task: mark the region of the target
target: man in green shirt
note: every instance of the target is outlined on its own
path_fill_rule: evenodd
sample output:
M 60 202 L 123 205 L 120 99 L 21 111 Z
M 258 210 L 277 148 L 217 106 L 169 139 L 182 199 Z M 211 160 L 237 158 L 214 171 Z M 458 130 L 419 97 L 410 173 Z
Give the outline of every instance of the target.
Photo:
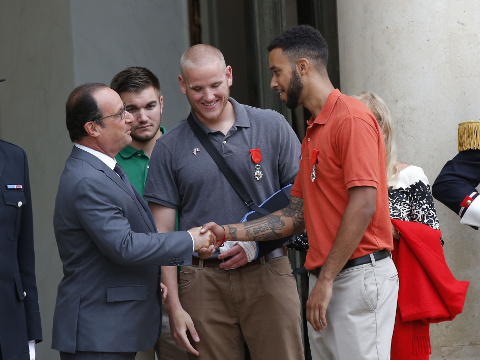
M 117 92 L 126 105 L 126 110 L 135 117 L 131 125 L 131 131 L 132 143 L 124 148 L 115 158 L 125 171 L 131 183 L 142 196 L 145 182 L 148 171 L 148 166 L 151 154 L 156 141 L 166 130 L 161 126 L 161 116 L 163 108 L 163 97 L 161 93 L 159 79 L 149 70 L 142 67 L 129 67 L 114 76 L 110 84 L 111 88 Z
M 143 67 L 129 67 L 113 77 L 110 87 L 119 94 L 126 106 L 126 110 L 134 117 L 131 126 L 131 132 L 132 142 L 119 152 L 115 158 L 126 173 L 131 183 L 143 197 L 145 182 L 147 176 L 151 154 L 156 141 L 166 131 L 161 125 L 161 116 L 163 108 L 163 99 L 158 78 L 149 70 Z M 177 360 L 188 359 L 185 351 L 176 345 L 170 333 L 169 323 L 166 311 L 163 308 L 163 315 L 161 335 L 154 348 L 136 353 L 136 360 L 155 360 L 155 352 L 159 360 Z
M 148 171 L 150 159 L 149 154 L 147 154 L 147 149 L 140 147 L 133 147 L 131 144 L 122 149 L 116 157 L 116 160 L 125 171 L 131 183 L 139 193 L 143 195 L 145 182 Z M 165 127 L 160 126 L 158 133 L 149 142 L 155 143 L 156 139 L 166 132 Z M 149 144 L 147 143 L 138 143 L 141 144 Z M 151 154 L 152 149 L 149 149 Z M 134 141 L 132 135 L 132 142 Z

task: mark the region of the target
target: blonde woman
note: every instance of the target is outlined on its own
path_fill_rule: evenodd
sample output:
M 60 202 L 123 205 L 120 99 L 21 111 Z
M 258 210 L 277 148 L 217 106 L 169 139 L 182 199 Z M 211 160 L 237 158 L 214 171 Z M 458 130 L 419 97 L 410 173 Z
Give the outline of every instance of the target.
M 437 231 L 440 238 L 439 225 L 428 180 L 422 168 L 397 161 L 396 156 L 396 147 L 390 112 L 384 101 L 378 96 L 372 93 L 361 93 L 354 96 L 367 105 L 372 112 L 380 126 L 385 140 L 387 161 L 387 170 L 389 193 L 390 217 L 394 219 L 424 224 Z M 420 319 L 406 322 L 402 321 L 399 308 L 397 308 L 394 333 L 392 340 L 391 360 L 410 359 L 421 360 L 429 358 L 430 350 L 429 324 Z M 395 249 L 392 254 L 399 271 L 400 282 L 399 303 L 406 284 L 402 280 L 396 252 L 399 247 L 400 232 L 392 225 L 392 233 L 394 240 Z
M 434 206 L 433 198 L 430 191 L 430 186 L 427 178 L 422 168 L 397 161 L 396 152 L 396 145 L 390 112 L 385 102 L 376 94 L 363 92 L 355 96 L 369 107 L 380 126 L 385 140 L 387 161 L 387 172 L 389 191 L 390 213 L 392 219 L 397 219 L 407 221 L 413 221 L 425 224 L 434 229 L 439 229 L 439 224 Z M 393 237 L 399 239 L 399 234 L 397 230 L 393 228 Z

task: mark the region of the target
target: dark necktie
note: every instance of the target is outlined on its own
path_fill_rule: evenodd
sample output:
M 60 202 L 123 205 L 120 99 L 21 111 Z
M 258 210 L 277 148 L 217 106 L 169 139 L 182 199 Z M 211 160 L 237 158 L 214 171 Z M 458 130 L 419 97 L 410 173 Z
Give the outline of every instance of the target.
M 131 184 L 129 181 L 127 176 L 125 172 L 121 166 L 117 163 L 115 164 L 114 170 L 127 185 L 133 194 L 135 194 L 135 193 Z
M 152 224 L 156 224 L 151 213 L 145 201 L 142 197 L 133 187 L 128 179 L 128 178 L 125 172 L 121 166 L 117 163 L 115 164 L 114 170 L 127 185 L 128 187 L 141 205 L 144 209 Z

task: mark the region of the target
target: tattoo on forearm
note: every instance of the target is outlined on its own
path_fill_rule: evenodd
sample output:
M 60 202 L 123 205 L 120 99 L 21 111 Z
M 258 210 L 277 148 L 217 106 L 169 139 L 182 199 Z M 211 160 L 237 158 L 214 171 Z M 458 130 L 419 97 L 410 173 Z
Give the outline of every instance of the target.
M 267 240 L 278 239 L 283 237 L 281 231 L 285 225 L 285 223 L 280 216 L 271 215 L 264 218 L 254 221 L 246 223 L 245 228 L 246 235 L 250 241 L 258 241 Z
M 233 240 L 237 240 L 237 228 L 229 225 L 227 226 L 228 230 L 228 233 L 230 233 L 232 240 L 233 242 Z
M 282 210 L 282 216 L 292 218 L 294 234 L 302 233 L 305 227 L 304 216 L 303 199 L 296 197 L 292 196 L 290 202 L 289 206 Z
M 302 233 L 305 228 L 303 206 L 303 199 L 292 196 L 288 207 L 280 211 L 280 215 L 271 214 L 259 219 L 244 223 L 244 227 L 245 235 L 243 235 L 243 229 L 237 234 L 238 228 L 231 225 L 225 225 L 228 229 L 227 231 L 233 241 L 238 240 L 239 237 L 242 242 L 245 237 L 250 241 L 262 241 L 279 239 L 291 234 L 291 230 L 290 226 L 285 232 L 286 221 L 292 221 L 294 234 Z

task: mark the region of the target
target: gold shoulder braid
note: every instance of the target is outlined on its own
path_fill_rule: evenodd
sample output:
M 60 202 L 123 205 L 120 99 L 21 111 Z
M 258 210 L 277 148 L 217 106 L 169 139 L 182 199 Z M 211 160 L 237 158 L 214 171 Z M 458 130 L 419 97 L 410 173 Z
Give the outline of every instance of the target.
M 467 121 L 459 123 L 458 128 L 458 150 L 459 152 L 467 150 L 476 150 L 480 149 L 480 120 L 475 121 Z

